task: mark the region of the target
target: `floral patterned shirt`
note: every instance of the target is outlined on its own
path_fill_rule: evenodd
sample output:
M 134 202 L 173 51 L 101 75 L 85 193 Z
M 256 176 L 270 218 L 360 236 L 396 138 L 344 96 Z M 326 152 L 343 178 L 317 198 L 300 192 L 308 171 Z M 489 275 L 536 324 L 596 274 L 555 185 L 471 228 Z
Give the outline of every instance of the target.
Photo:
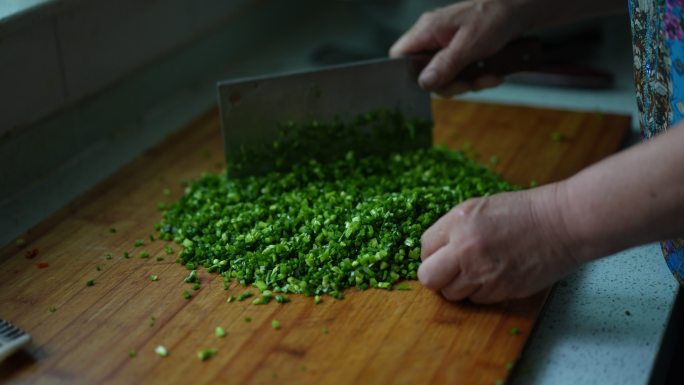
M 637 105 L 639 110 L 642 138 L 646 140 L 664 131 L 684 118 L 684 0 L 629 0 L 629 11 L 631 20 L 635 81 L 637 92 Z M 661 242 L 664 255 L 668 266 L 680 283 L 684 285 L 684 237 Z

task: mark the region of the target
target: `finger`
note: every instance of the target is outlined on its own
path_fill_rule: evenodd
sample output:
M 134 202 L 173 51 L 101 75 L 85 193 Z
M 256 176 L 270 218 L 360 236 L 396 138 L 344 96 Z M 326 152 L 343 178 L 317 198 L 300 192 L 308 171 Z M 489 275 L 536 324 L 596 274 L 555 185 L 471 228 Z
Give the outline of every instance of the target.
M 425 231 L 421 237 L 421 260 L 425 260 L 438 250 L 447 244 L 449 239 L 448 230 L 448 224 L 443 220 L 444 216 Z
M 462 32 L 464 30 L 459 30 L 453 37 L 447 46 L 434 55 L 431 61 L 421 73 L 419 77 L 419 83 L 422 88 L 429 91 L 436 91 L 450 83 L 456 76 L 459 71 L 472 61 L 472 57 L 470 45 L 466 40 L 469 34 Z
M 397 57 L 404 56 L 409 54 L 435 50 L 441 48 L 441 46 L 434 36 L 430 29 L 434 28 L 434 18 L 429 12 L 421 16 L 416 23 L 393 44 L 389 52 L 390 57 Z
M 449 301 L 460 301 L 470 297 L 475 293 L 481 290 L 481 285 L 471 283 L 461 277 L 457 276 L 441 290 L 441 294 Z
M 454 255 L 454 251 L 448 244 L 438 250 L 422 262 L 417 273 L 419 281 L 426 287 L 436 291 L 441 289 L 454 279 L 460 270 L 460 268 Z

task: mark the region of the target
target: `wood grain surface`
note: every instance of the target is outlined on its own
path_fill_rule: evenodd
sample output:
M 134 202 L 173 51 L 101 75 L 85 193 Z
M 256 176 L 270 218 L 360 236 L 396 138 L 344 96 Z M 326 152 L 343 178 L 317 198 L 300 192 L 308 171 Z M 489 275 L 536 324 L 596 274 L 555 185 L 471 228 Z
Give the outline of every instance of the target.
M 200 270 L 201 290 L 194 291 L 181 281 L 188 271 L 174 262 L 180 247 L 170 256 L 163 251 L 166 242 L 147 240 L 160 216 L 157 203 L 175 201 L 183 192 L 180 183 L 221 167 L 222 143 L 216 111 L 211 111 L 31 230 L 21 247 L 13 242 L 0 251 L 0 316 L 33 334 L 32 345 L 0 365 L 0 383 L 58 384 L 145 383 L 184 384 L 220 383 L 231 384 L 493 384 L 506 379 L 535 323 L 547 295 L 546 291 L 527 299 L 488 306 L 448 302 L 413 281 L 411 291 L 349 290 L 341 301 L 326 297 L 316 306 L 310 297 L 291 295 L 292 303 L 256 306 L 246 302 L 226 303 L 227 296 L 245 290 L 233 283 L 225 292 L 218 277 Z M 541 184 L 563 178 L 615 151 L 629 125 L 629 117 L 440 100 L 434 100 L 435 141 L 456 148 L 473 146 L 477 160 L 487 164 L 493 155 L 499 160 L 490 166 L 511 182 L 526 185 L 533 179 Z M 197 351 L 207 348 L 219 349 L 209 361 L 199 361 Z M 155 346 L 164 345 L 169 351 L 168 358 L 154 354 Z M 224 326 L 228 336 L 218 339 L 214 334 L 215 326 Z M 549 138 L 553 131 L 561 132 L 565 140 L 557 142 Z M 145 239 L 144 247 L 132 247 L 135 239 Z M 281 330 L 271 328 L 273 318 L 281 321 Z M 138 258 L 140 251 L 150 252 L 151 259 Z M 189 300 L 182 297 L 184 289 L 193 292 Z M 519 328 L 520 335 L 510 334 L 513 327 Z M 132 254 L 130 259 L 123 258 L 124 251 Z M 132 348 L 138 355 L 129 358 Z M 159 281 L 148 279 L 154 273 Z M 39 253 L 29 259 L 32 250 Z

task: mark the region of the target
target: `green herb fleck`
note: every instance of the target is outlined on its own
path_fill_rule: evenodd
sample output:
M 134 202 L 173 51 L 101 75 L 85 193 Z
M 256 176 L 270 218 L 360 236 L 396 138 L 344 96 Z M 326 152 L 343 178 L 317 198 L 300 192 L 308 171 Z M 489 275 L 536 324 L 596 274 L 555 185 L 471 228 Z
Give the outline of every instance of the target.
M 105 254 L 105 257 L 103 257 L 107 260 L 111 260 L 112 259 L 112 255 L 110 254 Z
M 256 298 L 252 301 L 253 306 L 254 305 L 264 305 L 270 302 L 269 301 L 268 297 L 262 296 L 260 296 Z
M 149 238 L 150 242 L 156 241 L 155 240 L 155 239 L 153 235 L 151 233 L 148 238 Z
M 86 281 L 86 286 L 89 287 L 94 286 L 95 282 L 93 279 L 89 279 L 91 280 Z
M 275 320 L 272 320 L 271 325 L 274 330 L 279 330 L 281 327 L 281 323 L 277 320 L 273 319 Z
M 192 289 L 196 291 L 200 289 L 201 287 L 200 283 L 196 282 L 194 284 L 193 282 Z
M 140 252 L 139 257 L 142 259 L 146 259 L 150 257 L 150 256 L 149 252 L 145 251 L 141 251 L 143 252 Z
M 499 161 L 498 157 L 496 155 L 492 155 L 489 160 L 489 162 L 493 165 L 497 165 Z
M 158 281 L 158 275 L 150 275 L 149 278 L 150 281 Z
M 201 361 L 205 361 L 211 358 L 216 354 L 218 350 L 214 348 L 210 348 L 208 349 L 204 349 L 198 352 L 197 356 Z
M 123 258 L 128 259 L 130 258 L 130 256 L 128 252 L 124 252 L 123 254 Z
M 160 256 L 159 255 L 156 259 L 157 263 L 158 262 L 164 261 L 164 257 Z
M 168 245 L 164 247 L 164 251 L 168 254 L 173 254 L 174 252 L 173 248 L 170 246 Z
M 195 270 L 191 270 L 191 272 L 184 278 L 184 282 L 189 283 L 197 283 L 198 281 L 197 271 Z
M 162 357 L 167 357 L 169 353 L 165 346 L 162 345 L 158 345 L 154 350 L 156 354 Z
M 564 138 L 563 134 L 557 131 L 555 131 L 550 134 L 550 138 L 554 141 L 556 142 L 560 142 L 564 140 Z
M 290 299 L 288 297 L 281 295 L 276 295 L 275 298 L 276 302 L 281 303 L 285 303 L 290 302 Z
M 519 335 L 520 333 L 520 329 L 517 327 L 512 327 L 510 331 L 510 334 L 513 335 Z
M 110 227 L 109 230 L 110 233 L 115 233 L 117 232 L 117 228 L 115 227 Z
M 327 327 L 323 327 L 322 329 L 322 333 L 325 335 L 329 334 L 328 333 L 328 329 Z
M 58 309 L 54 306 L 52 306 L 48 308 L 49 312 L 52 313 L 56 312 L 57 310 Z
M 172 193 L 171 192 L 169 188 L 164 188 L 162 192 L 163 192 L 163 195 L 168 196 Z
M 407 283 L 401 283 L 396 286 L 396 290 L 407 291 L 411 290 L 411 286 Z
M 510 361 L 506 363 L 505 367 L 507 371 L 511 371 L 513 369 L 514 365 L 514 363 Z
M 189 291 L 185 290 L 184 292 L 183 290 L 183 298 L 186 299 L 190 299 L 191 297 L 191 293 Z
M 144 245 L 145 244 L 144 240 L 140 239 L 136 240 L 135 239 L 134 246 L 135 247 L 140 247 Z
M 226 333 L 224 328 L 220 326 L 217 326 L 215 330 L 215 333 L 216 337 L 222 338 L 226 336 L 227 333 Z
M 245 316 L 244 319 L 245 322 L 250 323 L 252 320 L 252 318 L 248 316 Z
M 226 302 L 229 303 L 233 302 L 236 298 L 234 295 L 230 295 L 227 299 Z
M 246 291 L 239 295 L 237 298 L 238 301 L 243 301 L 248 298 L 253 296 L 253 293 L 248 291 Z
M 129 357 L 131 358 L 135 358 L 137 355 L 137 351 L 134 349 L 130 349 L 128 353 Z
M 316 304 L 316 305 L 321 303 L 322 301 L 321 297 L 319 296 L 321 295 L 315 295 L 314 298 L 314 304 Z
M 101 268 L 98 264 L 96 267 L 96 271 L 100 272 L 101 270 Z

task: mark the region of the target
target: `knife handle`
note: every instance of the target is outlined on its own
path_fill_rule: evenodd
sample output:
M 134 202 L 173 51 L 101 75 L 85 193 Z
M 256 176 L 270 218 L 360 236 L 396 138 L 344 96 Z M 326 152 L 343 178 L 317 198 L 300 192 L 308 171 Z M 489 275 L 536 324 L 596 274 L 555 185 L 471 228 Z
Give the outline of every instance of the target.
M 484 75 L 492 75 L 500 77 L 519 72 L 533 70 L 541 65 L 541 42 L 535 38 L 522 38 L 511 41 L 495 54 L 489 57 L 471 64 L 458 73 L 455 79 L 457 81 L 472 81 Z
M 467 66 L 457 74 L 453 81 L 473 81 L 478 78 L 485 75 L 492 75 L 502 77 L 511 74 L 519 72 L 532 70 L 540 66 L 542 61 L 541 43 L 538 38 L 526 37 L 511 41 L 495 54 L 482 60 L 480 60 Z M 420 71 L 428 64 L 434 54 L 425 53 L 412 56 L 413 61 L 418 66 L 414 70 L 417 76 Z

